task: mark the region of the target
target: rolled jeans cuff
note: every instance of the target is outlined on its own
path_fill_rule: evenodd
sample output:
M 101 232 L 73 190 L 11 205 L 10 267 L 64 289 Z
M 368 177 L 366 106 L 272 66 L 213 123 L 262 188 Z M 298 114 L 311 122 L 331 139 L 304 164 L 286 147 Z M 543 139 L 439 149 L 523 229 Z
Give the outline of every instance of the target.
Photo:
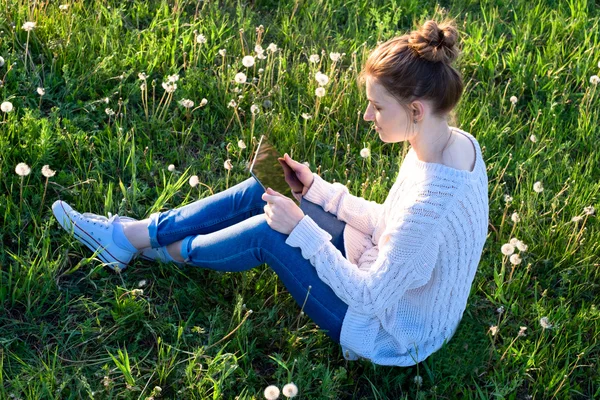
M 190 250 L 190 242 L 196 237 L 192 236 L 189 236 L 182 240 L 181 249 L 181 257 L 183 258 L 185 263 L 188 263 L 190 260 L 190 254 L 189 256 Z
M 152 248 L 157 248 L 161 247 L 161 245 L 158 241 L 157 234 L 158 227 L 157 229 L 159 216 L 160 213 L 157 212 L 150 215 L 149 220 L 148 227 L 148 231 L 150 240 L 150 244 Z

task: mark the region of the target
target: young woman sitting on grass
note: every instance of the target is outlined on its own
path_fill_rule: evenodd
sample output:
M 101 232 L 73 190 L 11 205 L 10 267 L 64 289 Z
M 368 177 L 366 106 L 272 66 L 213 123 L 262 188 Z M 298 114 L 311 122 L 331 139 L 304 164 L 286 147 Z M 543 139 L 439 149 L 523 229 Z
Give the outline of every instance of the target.
M 382 141 L 388 143 L 408 141 L 411 146 L 385 202 L 380 204 L 351 195 L 344 185 L 325 181 L 307 167 L 285 155 L 285 159 L 301 183 L 302 209 L 292 200 L 269 189 L 265 193 L 253 177 L 222 192 L 180 208 L 154 214 L 142 221 L 116 216 L 108 218 L 91 214 L 80 214 L 62 201 L 54 202 L 53 211 L 60 224 L 111 266 L 122 269 L 139 253 L 149 258 L 229 272 L 245 271 L 266 263 L 273 269 L 292 296 L 304 310 L 333 340 L 341 344 L 345 359 L 365 358 L 382 365 L 408 366 L 423 361 L 453 336 L 462 317 L 486 237 L 488 222 L 488 179 L 479 144 L 471 134 L 448 125 L 447 116 L 458 102 L 463 90 L 461 75 L 450 65 L 458 54 L 456 28 L 452 22 L 427 21 L 419 30 L 387 41 L 373 50 L 361 73 L 361 83 L 365 84 L 368 103 L 363 119 L 372 122 Z

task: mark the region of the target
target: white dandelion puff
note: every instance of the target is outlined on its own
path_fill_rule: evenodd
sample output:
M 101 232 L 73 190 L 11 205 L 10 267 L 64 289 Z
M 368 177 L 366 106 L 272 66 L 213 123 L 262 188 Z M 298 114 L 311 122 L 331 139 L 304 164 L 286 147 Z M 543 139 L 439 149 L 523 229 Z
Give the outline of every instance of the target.
M 313 54 L 309 57 L 309 61 L 312 63 L 319 63 L 320 59 L 319 55 L 317 54 Z
M 513 201 L 513 197 L 507 194 L 505 194 L 504 197 L 504 201 L 507 203 L 509 203 Z
M 515 237 L 514 237 L 510 239 L 509 243 L 514 246 L 516 246 L 519 241 L 520 240 Z
M 147 282 L 145 279 L 143 279 L 138 282 L 138 287 L 141 288 L 146 286 Z
M 192 175 L 189 179 L 189 185 L 192 187 L 196 187 L 199 183 L 199 179 L 197 175 Z
M 253 104 L 250 108 L 251 113 L 255 115 L 259 113 L 260 112 L 260 108 L 255 104 Z
M 587 215 L 593 215 L 595 213 L 595 209 L 594 206 L 586 206 L 588 207 L 584 207 L 583 212 Z
M 41 87 L 38 87 L 36 90 L 38 94 L 38 95 L 43 96 L 45 95 L 45 89 Z
M 591 84 L 596 85 L 599 83 L 600 83 L 600 77 L 597 75 L 592 75 L 589 80 Z
M 264 393 L 264 397 L 268 400 L 274 400 L 278 398 L 280 394 L 280 391 L 278 387 L 274 385 L 270 385 L 265 388 Z
M 524 252 L 528 250 L 528 246 L 523 242 L 524 241 L 518 240 L 516 244 L 517 249 L 522 252 Z
M 205 98 L 204 97 L 201 101 L 199 106 L 202 107 L 203 107 L 207 104 L 208 100 Z
M 207 41 L 206 37 L 202 34 L 200 34 L 196 36 L 196 42 L 199 44 L 205 44 Z
M 296 385 L 292 382 L 287 384 L 283 386 L 282 391 L 283 395 L 287 397 L 288 398 L 292 398 L 298 395 L 298 389 Z
M 338 52 L 331 52 L 329 55 L 331 60 L 334 62 L 336 62 L 340 60 L 341 56 L 342 55 Z
M 323 87 L 318 87 L 315 91 L 315 95 L 320 98 L 325 96 L 326 91 L 325 90 Z
M 328 76 L 318 71 L 315 75 L 315 79 L 316 79 L 320 86 L 324 86 L 328 84 L 329 80 Z
M 50 169 L 49 165 L 44 165 L 41 170 L 43 176 L 47 178 L 53 177 L 54 176 L 56 172 L 54 170 Z
M 225 57 L 226 53 L 226 49 L 221 49 L 218 51 L 219 55 L 222 55 L 220 56 Z
M 498 326 L 493 325 L 495 326 L 490 326 L 489 330 L 493 337 L 494 336 L 498 333 Z
M 510 101 L 513 105 L 517 103 L 518 102 L 518 98 L 515 96 L 511 96 L 509 100 L 510 100 Z
M 138 77 L 140 80 L 144 80 L 144 82 L 147 78 L 147 75 L 143 72 L 139 73 L 138 72 Z
M 516 254 L 512 254 L 509 259 L 511 263 L 511 264 L 515 265 L 519 265 L 522 261 L 522 259 L 520 257 L 520 255 L 515 253 Z
M 511 216 L 511 220 L 515 223 L 518 223 L 520 221 L 520 217 L 518 213 L 517 212 L 513 212 Z
M 233 167 L 230 159 L 226 159 L 228 160 L 225 160 L 224 165 L 224 169 L 228 170 L 229 172 L 232 168 Z
M 237 105 L 236 101 L 232 99 L 228 104 L 228 108 L 233 107 L 234 109 Z
M 541 317 L 539 321 L 540 324 L 543 329 L 551 329 L 553 326 L 549 321 L 547 317 Z
M 533 190 L 537 193 L 541 193 L 544 190 L 542 182 L 538 181 L 536 182 L 535 182 L 533 186 Z
M 525 333 L 527 329 L 527 327 L 523 326 L 521 326 L 519 331 L 518 333 L 518 337 L 522 337 L 526 336 L 526 333 Z
M 168 165 L 168 168 L 167 168 L 169 172 L 171 172 L 175 171 L 175 167 L 174 164 L 172 164 Z
M 179 104 L 185 108 L 191 108 L 194 106 L 194 102 L 192 100 L 188 99 L 183 99 L 179 101 Z
M 371 156 L 371 152 L 369 148 L 362 148 L 360 152 L 360 156 L 363 158 L 367 158 Z
M 0 103 L 0 110 L 5 113 L 11 112 L 13 109 L 13 105 L 11 102 L 7 101 Z
M 537 139 L 536 135 L 532 134 L 530 137 L 530 141 L 534 143 L 538 142 L 537 141 Z
M 255 62 L 255 60 L 253 56 L 248 55 L 248 56 L 243 57 L 242 62 L 243 65 L 248 68 L 253 66 Z
M 115 115 L 115 111 L 114 110 L 110 108 L 106 108 L 105 111 L 106 114 L 110 117 L 110 116 L 114 116 Z
M 61 4 L 63 5 L 59 5 L 59 10 L 64 11 L 66 11 L 68 9 L 69 5 L 67 4 Z
M 21 162 L 15 167 L 15 170 L 16 174 L 23 177 L 24 176 L 28 176 L 31 171 L 30 167 L 25 163 Z
M 501 306 L 497 308 L 496 311 L 499 314 L 503 314 L 505 310 L 504 307 L 505 306 Z
M 515 250 L 515 246 L 509 243 L 505 243 L 507 244 L 502 245 L 501 250 L 502 254 L 509 256 L 513 254 Z
M 244 141 L 243 140 L 239 140 L 238 143 L 238 147 L 243 150 L 244 149 L 248 148 L 247 147 Z
M 247 79 L 247 76 L 242 72 L 240 72 L 236 74 L 234 78 L 236 83 L 245 83 Z
M 36 22 L 34 22 L 28 21 L 30 22 L 26 22 L 22 25 L 22 29 L 28 32 L 32 31 L 36 26 Z
M 576 216 L 572 217 L 571 221 L 574 222 L 578 222 L 582 220 L 583 218 L 583 216 Z
M 0 67 L 4 66 L 5 62 L 4 58 L 0 56 Z
M 177 82 L 179 80 L 179 76 L 178 74 L 175 74 L 168 76 L 168 81 L 172 83 Z
M 423 378 L 419 375 L 416 375 L 413 379 L 414 384 L 418 387 L 422 386 L 423 382 Z
M 278 51 L 278 46 L 274 43 L 270 43 L 268 47 L 267 46 L 267 50 L 271 52 L 272 53 L 274 53 Z
M 311 117 L 313 116 L 307 113 L 302 113 L 302 118 L 306 120 L 313 118 Z

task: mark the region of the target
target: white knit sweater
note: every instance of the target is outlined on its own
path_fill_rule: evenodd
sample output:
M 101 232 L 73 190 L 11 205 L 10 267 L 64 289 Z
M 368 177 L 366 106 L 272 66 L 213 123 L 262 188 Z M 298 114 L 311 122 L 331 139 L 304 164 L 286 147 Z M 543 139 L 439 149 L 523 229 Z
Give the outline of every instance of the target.
M 382 365 L 409 366 L 424 360 L 452 337 L 462 317 L 487 234 L 488 220 L 488 179 L 479 144 L 472 135 L 457 128 L 451 129 L 470 138 L 476 151 L 476 162 L 472 171 L 458 170 L 441 164 L 421 162 L 411 148 L 403 161 L 396 180 L 383 205 L 351 195 L 341 183 L 328 183 L 314 173 L 314 181 L 305 198 L 332 213 L 347 224 L 344 232 L 346 259 L 330 242 L 331 236 L 306 215 L 285 240 L 288 245 L 300 248 L 304 258 L 311 262 L 320 277 L 349 307 L 342 325 L 340 341 L 345 359 L 353 360 L 362 357 Z

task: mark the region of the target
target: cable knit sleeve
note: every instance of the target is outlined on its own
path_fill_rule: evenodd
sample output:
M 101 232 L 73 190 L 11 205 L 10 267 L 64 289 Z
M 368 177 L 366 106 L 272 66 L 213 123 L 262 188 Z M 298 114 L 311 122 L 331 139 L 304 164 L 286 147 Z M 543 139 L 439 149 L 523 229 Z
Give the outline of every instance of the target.
M 350 194 L 347 187 L 339 183 L 328 183 L 315 173 L 313 173 L 314 179 L 313 183 L 304 197 L 311 202 L 321 206 L 325 211 L 333 214 L 343 221 L 366 234 L 372 235 L 384 205 L 355 196 Z
M 305 216 L 291 233 L 286 241 L 288 245 L 300 248 L 304 258 L 308 259 L 316 269 L 319 276 L 354 312 L 370 315 L 378 314 L 399 300 L 406 291 L 425 285 L 429 280 L 437 259 L 439 248 L 435 233 L 438 221 L 430 214 L 416 214 L 408 211 L 400 220 L 389 225 L 380 238 L 378 255 L 370 270 L 364 271 L 348 261 L 329 241 L 330 235 L 321 229 L 310 217 Z

